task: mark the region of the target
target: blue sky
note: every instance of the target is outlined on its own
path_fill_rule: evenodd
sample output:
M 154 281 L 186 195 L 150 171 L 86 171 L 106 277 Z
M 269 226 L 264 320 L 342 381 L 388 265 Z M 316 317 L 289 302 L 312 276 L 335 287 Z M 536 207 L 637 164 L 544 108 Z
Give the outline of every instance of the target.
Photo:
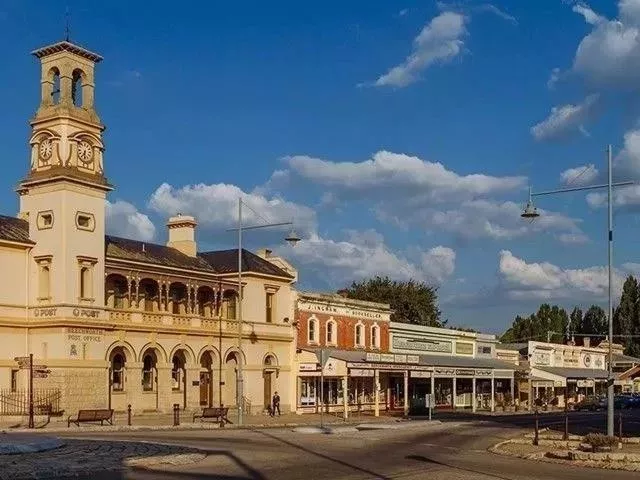
M 556 0 L 479 2 L 359 1 L 343 2 L 190 2 L 188 8 L 158 0 L 152 8 L 141 2 L 46 2 L 7 0 L 0 7 L 0 39 L 5 46 L 0 91 L 4 92 L 0 127 L 3 173 L 0 183 L 0 212 L 12 214 L 18 209 L 14 186 L 27 170 L 28 119 L 38 106 L 39 70 L 30 50 L 62 39 L 66 4 L 71 12 L 71 40 L 106 57 L 98 69 L 96 95 L 100 115 L 106 126 L 105 170 L 115 188 L 107 208 L 110 232 L 164 243 L 166 218 L 177 211 L 195 215 L 200 222 L 198 240 L 201 248 L 232 248 L 234 239 L 224 230 L 233 224 L 238 195 L 270 221 L 294 221 L 305 240 L 292 250 L 282 245 L 283 232 L 254 232 L 248 239 L 251 248 L 269 245 L 300 267 L 300 287 L 328 291 L 376 273 L 402 279 L 413 277 L 439 285 L 443 316 L 452 323 L 500 333 L 516 314 L 531 312 L 542 300 L 569 306 L 606 300 L 606 213 L 601 196 L 578 193 L 540 199 L 544 215 L 531 225 L 518 218 L 529 184 L 538 190 L 600 181 L 605 172 L 605 145 L 613 144 L 617 179 L 640 177 L 640 105 L 636 89 L 640 82 L 640 0 L 577 2 Z M 625 275 L 640 270 L 635 245 L 640 192 L 634 187 L 616 191 L 616 289 Z

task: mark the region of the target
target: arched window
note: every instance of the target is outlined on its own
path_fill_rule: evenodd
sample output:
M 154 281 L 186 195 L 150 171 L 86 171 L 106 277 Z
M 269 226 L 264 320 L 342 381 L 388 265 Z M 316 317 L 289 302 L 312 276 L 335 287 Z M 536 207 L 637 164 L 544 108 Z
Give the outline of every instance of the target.
M 335 321 L 333 320 L 328 320 L 326 326 L 326 343 L 332 345 L 336 345 L 337 343 L 337 325 Z
M 144 391 L 153 391 L 155 386 L 155 372 L 157 359 L 153 352 L 148 352 L 143 358 L 143 368 L 142 383 Z
M 83 73 L 80 69 L 73 70 L 72 79 L 72 100 L 73 104 L 77 107 L 83 107 L 82 91 L 83 77 Z
M 379 348 L 380 346 L 380 341 L 379 328 L 376 324 L 371 327 L 371 344 L 372 348 Z
M 54 67 L 49 72 L 49 79 L 51 87 L 50 93 L 51 97 L 51 102 L 54 104 L 58 104 L 60 100 L 60 74 L 58 69 Z
M 177 353 L 173 356 L 172 363 L 172 389 L 175 391 L 180 391 L 182 386 L 185 366 L 185 362 L 184 358 L 181 354 Z
M 365 346 L 364 341 L 364 328 L 362 324 L 357 324 L 355 327 L 355 346 L 358 347 L 363 347 Z
M 308 324 L 308 342 L 311 343 L 317 343 L 318 341 L 318 322 L 315 318 L 310 318 Z
M 111 382 L 113 391 L 124 391 L 124 380 L 125 359 L 124 355 L 120 353 L 116 353 L 112 358 L 111 367 L 112 377 Z

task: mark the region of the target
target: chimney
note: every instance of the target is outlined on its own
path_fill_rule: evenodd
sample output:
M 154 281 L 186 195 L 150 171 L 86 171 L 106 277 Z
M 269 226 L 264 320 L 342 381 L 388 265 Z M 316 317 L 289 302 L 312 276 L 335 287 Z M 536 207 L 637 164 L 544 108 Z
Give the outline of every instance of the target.
M 269 259 L 272 255 L 272 250 L 265 248 L 264 249 L 260 249 L 256 252 L 258 256 L 264 259 Z
M 168 230 L 168 239 L 167 246 L 174 248 L 187 255 L 195 258 L 197 254 L 197 245 L 195 239 L 195 228 L 197 224 L 194 217 L 190 216 L 184 216 L 179 213 L 175 216 L 170 218 L 167 224 Z
M 588 348 L 589 346 L 590 348 L 590 337 L 583 337 L 583 346 Z

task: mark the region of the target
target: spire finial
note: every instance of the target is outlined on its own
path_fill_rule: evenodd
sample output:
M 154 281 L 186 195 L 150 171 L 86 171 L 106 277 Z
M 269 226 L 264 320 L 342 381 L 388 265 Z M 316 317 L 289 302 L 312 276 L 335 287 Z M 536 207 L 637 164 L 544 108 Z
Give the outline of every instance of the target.
M 68 5 L 66 8 L 65 19 L 65 41 L 70 41 L 70 13 Z

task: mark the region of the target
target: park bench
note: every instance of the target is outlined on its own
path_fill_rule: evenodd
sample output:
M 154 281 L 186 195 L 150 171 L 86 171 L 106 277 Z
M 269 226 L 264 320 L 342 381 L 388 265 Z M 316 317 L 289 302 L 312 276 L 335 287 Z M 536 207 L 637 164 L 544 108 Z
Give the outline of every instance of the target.
M 194 414 L 193 421 L 195 422 L 196 418 L 200 418 L 202 422 L 205 419 L 214 419 L 223 423 L 232 423 L 227 419 L 229 409 L 226 407 L 207 407 L 202 409 L 202 414 Z
M 68 422 L 68 428 L 73 423 L 79 426 L 80 423 L 93 422 L 100 422 L 102 426 L 106 420 L 109 424 L 113 425 L 113 409 L 83 409 L 79 411 L 77 416 L 74 420 L 69 415 Z

